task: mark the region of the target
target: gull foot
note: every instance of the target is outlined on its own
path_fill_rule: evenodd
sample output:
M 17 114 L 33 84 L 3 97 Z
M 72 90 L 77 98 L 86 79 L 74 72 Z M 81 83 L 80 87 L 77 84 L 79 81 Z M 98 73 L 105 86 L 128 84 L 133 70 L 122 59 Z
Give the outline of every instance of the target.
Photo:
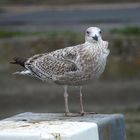
M 64 116 L 69 117 L 77 117 L 82 115 L 78 113 L 71 113 L 69 112 L 64 114 L 66 115 Z
M 99 114 L 95 112 L 81 112 L 81 114 L 80 112 L 81 116 L 87 115 L 90 114 Z

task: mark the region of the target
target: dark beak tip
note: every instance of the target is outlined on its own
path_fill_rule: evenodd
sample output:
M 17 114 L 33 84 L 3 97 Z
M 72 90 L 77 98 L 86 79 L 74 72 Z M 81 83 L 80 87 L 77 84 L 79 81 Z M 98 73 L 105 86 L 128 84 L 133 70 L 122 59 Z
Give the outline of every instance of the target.
M 98 41 L 98 38 L 96 34 L 94 37 L 91 37 L 96 41 Z

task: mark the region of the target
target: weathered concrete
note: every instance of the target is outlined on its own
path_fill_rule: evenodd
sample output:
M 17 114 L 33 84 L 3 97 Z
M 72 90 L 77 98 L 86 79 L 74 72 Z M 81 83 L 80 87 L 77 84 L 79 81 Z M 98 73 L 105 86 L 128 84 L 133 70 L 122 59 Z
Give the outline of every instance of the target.
M 55 140 L 53 139 L 60 140 L 126 140 L 125 128 L 124 123 L 124 119 L 123 115 L 119 114 L 107 115 L 96 114 L 98 115 L 88 115 L 76 117 L 65 117 L 64 114 L 57 113 L 32 113 L 28 112 L 30 113 L 23 113 L 0 121 L 0 140 Z

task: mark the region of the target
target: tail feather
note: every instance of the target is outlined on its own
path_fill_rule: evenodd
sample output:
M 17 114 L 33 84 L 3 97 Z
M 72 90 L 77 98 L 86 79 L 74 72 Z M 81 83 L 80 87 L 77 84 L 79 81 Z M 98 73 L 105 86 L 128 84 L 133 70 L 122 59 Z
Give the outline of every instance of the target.
M 19 71 L 12 73 L 15 75 L 27 75 L 32 76 L 33 75 L 30 70 L 22 70 L 24 71 Z
M 9 63 L 14 64 L 21 65 L 23 67 L 25 67 L 25 62 L 28 60 L 26 58 L 21 58 L 17 57 L 13 58 L 14 61 Z

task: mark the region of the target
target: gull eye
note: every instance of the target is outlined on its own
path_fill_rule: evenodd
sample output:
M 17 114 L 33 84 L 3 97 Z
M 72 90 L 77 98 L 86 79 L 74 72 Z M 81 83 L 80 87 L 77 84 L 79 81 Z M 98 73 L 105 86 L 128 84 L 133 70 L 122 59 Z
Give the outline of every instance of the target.
M 85 32 L 89 35 L 91 33 L 88 31 Z
M 101 35 L 101 30 L 99 32 Z

